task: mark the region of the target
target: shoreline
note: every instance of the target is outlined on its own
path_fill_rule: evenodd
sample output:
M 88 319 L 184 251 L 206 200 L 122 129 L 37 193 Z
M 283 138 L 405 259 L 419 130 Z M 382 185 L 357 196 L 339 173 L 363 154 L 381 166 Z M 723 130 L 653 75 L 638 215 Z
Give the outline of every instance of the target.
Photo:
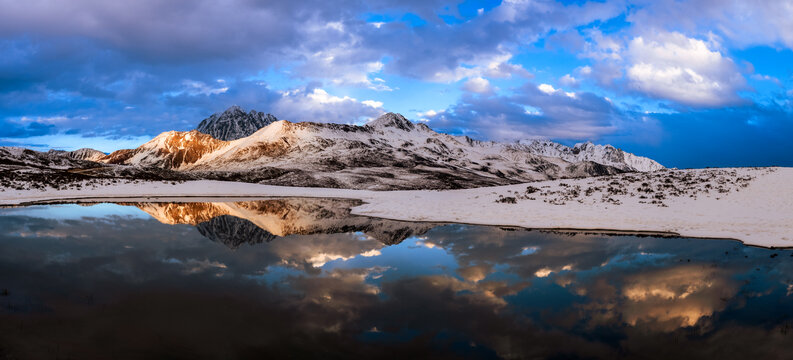
M 248 201 L 297 198 L 311 198 L 357 200 L 366 203 L 362 200 L 353 198 L 340 197 L 276 196 L 220 196 L 216 197 L 198 196 L 150 196 L 146 197 L 136 196 L 129 197 L 91 197 L 51 200 L 36 201 L 11 205 L 0 205 L 0 209 L 4 208 L 23 207 L 41 205 L 95 204 L 123 202 L 150 202 L 157 203 L 180 202 L 209 202 Z M 408 220 L 413 222 L 424 223 L 431 223 L 441 225 L 453 225 L 490 226 L 504 228 L 511 228 L 528 231 L 548 232 L 560 234 L 573 233 L 591 235 L 618 236 L 652 237 L 669 238 L 735 241 L 747 246 L 773 250 L 777 249 L 782 250 L 793 249 L 793 245 L 789 246 L 766 246 L 747 243 L 740 239 L 732 238 L 685 236 L 675 232 L 644 230 L 629 230 L 598 228 L 536 228 L 521 226 L 499 224 L 445 221 L 430 221 Z M 352 213 L 350 214 L 377 219 L 401 221 L 407 220 Z
M 122 201 L 135 200 L 162 202 L 184 200 L 188 202 L 225 200 L 230 201 L 289 197 L 334 198 L 359 200 L 363 203 L 351 209 L 351 214 L 392 220 L 513 227 L 537 231 L 608 233 L 733 240 L 752 246 L 771 248 L 793 248 L 793 168 L 741 168 L 737 169 L 712 169 L 674 170 L 684 175 L 729 171 L 749 180 L 730 189 L 665 198 L 659 205 L 642 200 L 627 185 L 625 193 L 607 197 L 605 190 L 588 197 L 579 194 L 572 198 L 568 194 L 571 188 L 596 187 L 599 183 L 613 184 L 635 175 L 553 180 L 495 187 L 454 190 L 415 190 L 381 191 L 317 188 L 304 188 L 203 180 L 178 183 L 162 182 L 122 183 L 90 188 L 55 191 L 25 190 L 8 190 L 0 193 L 0 206 L 26 206 L 48 203 L 107 202 L 114 199 Z M 714 186 L 731 177 L 712 177 Z M 706 188 L 713 189 L 710 183 L 703 183 Z

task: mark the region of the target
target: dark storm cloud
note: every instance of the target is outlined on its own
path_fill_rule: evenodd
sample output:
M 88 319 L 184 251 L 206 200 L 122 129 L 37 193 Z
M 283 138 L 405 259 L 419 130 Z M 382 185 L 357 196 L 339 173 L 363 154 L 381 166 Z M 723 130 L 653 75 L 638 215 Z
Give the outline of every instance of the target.
M 292 69 L 291 76 L 308 81 L 322 81 L 375 88 L 367 75 L 379 71 L 434 81 L 452 81 L 469 76 L 509 77 L 514 74 L 527 75 L 521 67 L 507 64 L 513 48 L 554 28 L 566 28 L 618 13 L 621 5 L 593 4 L 565 7 L 550 0 L 536 3 L 507 3 L 472 19 L 461 18 L 456 2 L 430 1 L 393 2 L 389 1 L 300 2 L 288 1 L 143 1 L 117 3 L 89 0 L 62 2 L 43 1 L 3 2 L 0 17 L 0 49 L 5 54 L 0 63 L 0 117 L 62 116 L 90 120 L 57 125 L 94 132 L 99 129 L 118 134 L 154 134 L 172 124 L 171 128 L 181 128 L 186 121 L 199 122 L 198 113 L 207 115 L 235 103 L 251 103 L 251 91 L 231 87 L 222 100 L 211 100 L 217 93 L 193 94 L 184 91 L 186 81 L 211 86 L 219 79 L 243 81 L 267 69 Z M 351 115 L 349 111 L 322 116 L 329 119 L 347 119 L 373 115 L 369 108 L 359 107 L 362 111 Z M 378 14 L 395 19 L 378 26 L 366 22 L 367 14 Z M 405 13 L 420 17 L 424 24 L 414 24 L 402 18 Z M 448 24 L 439 15 L 458 19 L 459 24 Z M 257 102 L 266 104 L 270 98 L 266 95 Z M 171 109 L 174 102 L 185 106 Z
M 32 122 L 25 124 L 19 124 L 0 122 L 0 137 L 17 138 L 46 135 L 56 132 L 55 126 L 51 124 L 45 124 L 37 122 Z

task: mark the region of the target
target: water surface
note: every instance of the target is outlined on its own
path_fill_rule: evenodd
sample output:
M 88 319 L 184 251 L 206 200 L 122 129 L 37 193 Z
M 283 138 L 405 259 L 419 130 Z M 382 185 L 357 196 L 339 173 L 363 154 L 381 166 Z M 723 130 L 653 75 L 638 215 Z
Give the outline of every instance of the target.
M 351 201 L 326 199 L 277 199 L 253 201 L 204 203 L 143 203 L 39 206 L 0 209 L 0 358 L 261 358 L 265 356 L 340 358 L 358 357 L 507 358 L 792 358 L 793 336 L 793 251 L 747 247 L 737 241 L 555 233 L 496 227 L 400 222 L 349 215 Z

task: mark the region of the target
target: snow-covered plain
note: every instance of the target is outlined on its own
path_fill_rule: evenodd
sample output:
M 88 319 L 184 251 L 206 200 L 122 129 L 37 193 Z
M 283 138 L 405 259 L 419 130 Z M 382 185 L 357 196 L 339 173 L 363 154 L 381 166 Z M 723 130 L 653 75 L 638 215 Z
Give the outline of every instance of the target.
M 150 202 L 154 200 L 206 201 L 212 198 L 267 197 L 319 197 L 360 199 L 366 203 L 351 209 L 354 214 L 410 221 L 454 222 L 475 224 L 513 226 L 540 229 L 671 233 L 685 237 L 737 239 L 751 245 L 771 247 L 793 247 L 793 168 L 725 168 L 721 169 L 672 170 L 575 179 L 552 180 L 505 186 L 455 190 L 374 191 L 341 189 L 288 187 L 219 181 L 155 182 L 86 183 L 81 189 L 57 190 L 32 190 L 0 189 L 0 205 L 16 205 L 34 202 L 71 201 L 94 199 L 125 201 L 140 200 Z

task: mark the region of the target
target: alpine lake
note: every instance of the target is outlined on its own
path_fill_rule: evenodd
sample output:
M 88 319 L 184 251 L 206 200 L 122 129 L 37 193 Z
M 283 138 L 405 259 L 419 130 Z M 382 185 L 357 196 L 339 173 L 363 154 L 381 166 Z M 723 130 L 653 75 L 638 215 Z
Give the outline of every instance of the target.
M 150 199 L 145 202 L 116 202 L 34 205 L 0 209 L 0 359 L 112 359 L 409 358 L 674 359 L 685 358 L 734 359 L 793 359 L 793 250 L 750 247 L 733 240 L 675 238 L 656 235 L 620 235 L 579 232 L 554 232 L 505 227 L 403 222 L 349 214 L 356 201 L 332 199 L 267 198 L 261 199 Z

